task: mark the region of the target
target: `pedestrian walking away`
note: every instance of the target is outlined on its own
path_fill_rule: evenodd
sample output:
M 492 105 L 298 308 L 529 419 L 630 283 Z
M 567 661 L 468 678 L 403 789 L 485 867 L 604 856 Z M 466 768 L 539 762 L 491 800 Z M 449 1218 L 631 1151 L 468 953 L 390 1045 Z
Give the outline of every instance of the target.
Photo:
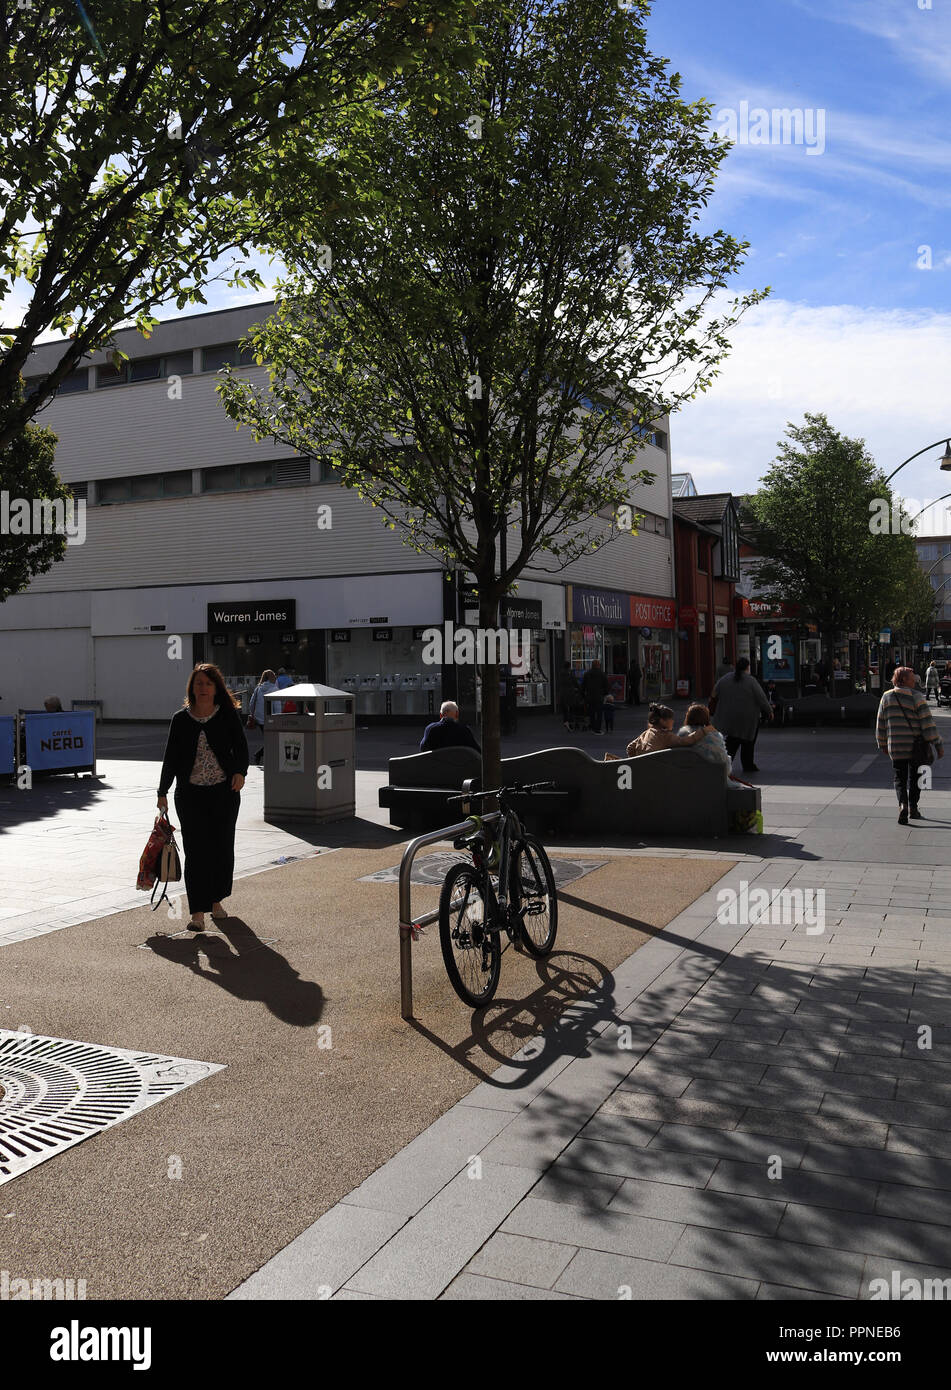
M 933 693 L 936 706 L 938 703 L 938 695 L 940 684 L 940 679 L 938 671 L 933 659 L 926 670 L 925 676 L 926 698 L 930 699 Z
M 265 696 L 278 688 L 274 670 L 266 669 L 262 674 L 258 684 L 250 697 L 247 727 L 255 732 L 256 738 L 260 737 L 260 747 L 256 750 L 253 760 L 256 764 L 263 764 L 264 752 L 263 731 L 267 710 Z
M 598 660 L 594 660 L 590 668 L 583 678 L 581 684 L 582 691 L 588 711 L 592 732 L 600 736 L 604 700 L 609 690 L 609 684 Z
M 640 665 L 635 655 L 631 660 L 628 670 L 628 680 L 627 703 L 633 705 L 641 705 L 640 687 L 642 675 Z
M 921 784 L 921 770 L 931 762 L 933 756 L 943 757 L 943 742 L 938 734 L 926 695 L 915 688 L 916 676 L 911 667 L 897 667 L 892 676 L 892 688 L 883 694 L 879 708 L 876 727 L 876 739 L 880 750 L 891 758 L 894 771 L 894 782 L 900 810 L 897 823 L 907 826 L 909 818 L 923 819 L 919 807 Z
M 205 929 L 204 913 L 210 911 L 215 921 L 228 917 L 221 901 L 232 892 L 235 830 L 241 794 L 248 768 L 248 747 L 236 700 L 227 689 L 221 671 L 211 663 L 199 663 L 188 679 L 185 704 L 171 720 L 158 791 L 158 809 L 168 811 L 167 792 L 175 781 L 175 804 L 181 830 L 185 857 L 184 878 L 191 918 L 187 926 L 196 932 Z
M 761 711 L 772 722 L 773 708 L 760 684 L 749 672 L 750 660 L 742 656 L 737 662 L 733 672 L 720 678 L 715 685 L 712 699 L 716 701 L 713 714 L 714 725 L 724 736 L 726 747 L 732 761 L 739 748 L 741 756 L 741 763 L 743 771 L 754 772 L 759 770 L 754 761 L 754 747 L 758 732 Z

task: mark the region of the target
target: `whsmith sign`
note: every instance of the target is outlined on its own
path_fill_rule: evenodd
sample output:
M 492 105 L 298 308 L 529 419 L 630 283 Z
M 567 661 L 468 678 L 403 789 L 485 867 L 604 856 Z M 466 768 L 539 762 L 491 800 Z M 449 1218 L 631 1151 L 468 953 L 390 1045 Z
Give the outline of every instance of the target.
M 600 624 L 610 626 L 633 627 L 670 628 L 674 627 L 675 600 L 618 592 L 572 587 L 572 621 L 577 623 Z
M 250 600 L 238 602 L 208 603 L 208 632 L 213 633 L 238 629 L 251 630 L 270 628 L 279 628 L 287 631 L 296 629 L 296 599 L 267 599 L 258 601 Z

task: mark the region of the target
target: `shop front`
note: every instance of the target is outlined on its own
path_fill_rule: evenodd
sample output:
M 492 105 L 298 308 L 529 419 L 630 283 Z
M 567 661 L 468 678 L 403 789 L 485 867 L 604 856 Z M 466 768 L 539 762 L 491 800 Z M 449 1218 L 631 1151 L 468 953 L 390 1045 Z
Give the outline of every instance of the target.
M 580 680 L 597 659 L 608 680 L 616 703 L 626 700 L 630 651 L 630 595 L 622 592 L 598 590 L 569 586 L 569 660 L 574 674 Z
M 811 646 L 813 639 L 801 624 L 799 604 L 751 599 L 737 595 L 735 599 L 737 627 L 737 658 L 749 658 L 751 673 L 765 686 L 774 682 L 778 696 L 791 699 L 798 695 L 801 683 L 808 675 L 813 656 Z
M 675 600 L 631 594 L 630 601 L 631 651 L 637 653 L 642 675 L 642 694 L 646 701 L 672 697 L 674 690 L 673 649 L 676 604 Z
M 498 626 L 525 636 L 524 658 L 521 669 L 515 673 L 512 681 L 515 709 L 519 712 L 549 712 L 554 708 L 555 690 L 555 673 L 561 661 L 564 629 L 565 599 L 563 586 L 520 579 L 517 594 L 501 599 Z M 463 579 L 458 582 L 458 623 L 471 628 L 478 628 L 478 596 L 472 579 Z M 481 686 L 478 671 L 474 671 L 476 708 L 481 711 Z
M 608 677 L 616 702 L 626 700 L 629 668 L 635 655 L 641 668 L 643 697 L 650 700 L 673 694 L 673 641 L 675 600 L 611 591 L 593 590 L 572 586 L 570 592 L 569 657 L 573 671 L 579 678 L 597 659 Z

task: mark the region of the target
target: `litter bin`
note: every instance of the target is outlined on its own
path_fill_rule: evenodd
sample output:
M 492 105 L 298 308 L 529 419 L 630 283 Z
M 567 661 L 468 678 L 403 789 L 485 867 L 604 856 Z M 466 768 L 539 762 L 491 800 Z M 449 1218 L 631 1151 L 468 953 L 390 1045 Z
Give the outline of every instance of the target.
M 354 695 L 322 685 L 298 684 L 265 694 L 266 714 L 264 729 L 264 821 L 299 820 L 319 822 L 351 818 L 355 813 L 355 728 Z M 289 715 L 282 712 L 284 701 L 294 701 L 297 712 Z

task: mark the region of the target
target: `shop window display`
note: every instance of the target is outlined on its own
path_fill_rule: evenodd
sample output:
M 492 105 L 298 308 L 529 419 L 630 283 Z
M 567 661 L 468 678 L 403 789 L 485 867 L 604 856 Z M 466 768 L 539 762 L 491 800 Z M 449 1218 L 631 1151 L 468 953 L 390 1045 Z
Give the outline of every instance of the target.
M 437 715 L 441 700 L 441 671 L 439 667 L 424 664 L 422 658 L 423 649 L 422 628 L 404 627 L 374 627 L 332 630 L 328 633 L 327 656 L 327 679 L 329 685 L 356 695 L 356 715 Z

